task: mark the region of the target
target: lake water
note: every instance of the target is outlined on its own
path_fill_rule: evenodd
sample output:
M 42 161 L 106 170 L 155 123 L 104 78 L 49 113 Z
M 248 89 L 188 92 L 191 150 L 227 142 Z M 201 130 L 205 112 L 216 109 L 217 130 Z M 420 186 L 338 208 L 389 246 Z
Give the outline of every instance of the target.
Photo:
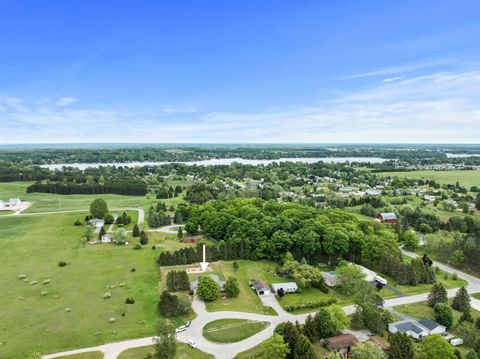
M 458 154 L 446 153 L 447 158 L 461 158 L 476 157 L 480 156 L 480 154 Z
M 101 166 L 117 166 L 130 167 L 151 166 L 168 164 L 173 163 L 182 163 L 188 165 L 201 165 L 205 166 L 212 165 L 229 165 L 235 162 L 243 164 L 258 165 L 265 165 L 276 162 L 291 162 L 314 163 L 320 162 L 331 163 L 359 162 L 362 163 L 380 163 L 388 160 L 387 159 L 372 157 L 336 157 L 314 158 L 309 158 L 287 158 L 263 160 L 232 158 L 214 159 L 184 162 L 155 162 L 150 161 L 140 162 L 110 163 L 81 163 L 59 164 L 49 164 L 41 165 L 41 167 L 51 169 L 60 169 L 64 166 L 73 167 L 83 170 L 87 168 L 97 168 Z

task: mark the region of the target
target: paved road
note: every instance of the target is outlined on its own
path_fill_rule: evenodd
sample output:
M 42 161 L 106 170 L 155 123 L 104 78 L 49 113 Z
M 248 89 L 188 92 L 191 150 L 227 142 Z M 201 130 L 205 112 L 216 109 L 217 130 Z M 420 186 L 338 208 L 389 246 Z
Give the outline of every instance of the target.
M 207 312 L 204 303 L 195 296 L 191 308 L 197 313 L 197 317 L 193 320 L 190 327 L 184 332 L 177 334 L 177 340 L 184 342 L 192 340 L 197 343 L 200 350 L 214 355 L 218 359 L 230 359 L 239 353 L 249 349 L 259 344 L 271 336 L 275 327 L 279 324 L 286 321 L 295 321 L 304 322 L 309 313 L 296 315 L 287 312 L 281 307 L 274 296 L 265 296 L 261 298 L 263 305 L 272 307 L 277 312 L 279 316 L 270 316 L 251 313 L 226 311 L 212 312 Z M 202 330 L 207 323 L 211 321 L 226 318 L 235 318 L 270 322 L 267 328 L 253 336 L 237 343 L 221 344 L 210 342 L 203 337 Z M 47 355 L 42 358 L 49 359 L 65 355 L 94 351 L 102 351 L 105 355 L 105 359 L 115 359 L 119 353 L 128 349 L 152 344 L 153 337 L 149 337 L 106 344 L 100 346 Z M 437 262 L 433 264 L 444 271 L 450 273 L 457 273 L 458 277 L 464 279 L 468 282 L 467 290 L 471 293 L 480 291 L 480 279 L 457 270 L 449 266 Z M 429 293 L 415 295 L 389 299 L 385 300 L 385 307 L 390 308 L 400 305 L 426 301 Z M 352 314 L 355 310 L 355 305 L 342 307 L 347 314 Z M 480 310 L 480 300 L 472 298 L 472 305 L 474 309 Z M 453 297 L 459 289 L 452 289 L 447 291 L 449 297 Z M 408 252 L 402 249 L 403 254 L 414 258 L 418 256 L 414 253 Z
M 170 234 L 177 234 L 178 232 L 178 227 L 182 226 L 184 225 L 175 224 L 171 224 L 173 225 L 170 225 L 155 229 L 150 229 L 146 231 L 151 232 L 160 232 Z

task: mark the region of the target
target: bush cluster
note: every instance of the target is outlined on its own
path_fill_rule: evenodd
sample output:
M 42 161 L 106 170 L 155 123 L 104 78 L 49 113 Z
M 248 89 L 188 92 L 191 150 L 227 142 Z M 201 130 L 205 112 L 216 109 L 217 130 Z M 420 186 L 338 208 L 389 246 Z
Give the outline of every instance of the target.
M 296 310 L 307 309 L 313 309 L 318 308 L 325 307 L 329 305 L 334 304 L 337 302 L 336 298 L 329 298 L 328 300 L 312 301 L 306 302 L 301 304 L 293 305 L 289 305 L 285 307 L 285 311 L 292 312 Z

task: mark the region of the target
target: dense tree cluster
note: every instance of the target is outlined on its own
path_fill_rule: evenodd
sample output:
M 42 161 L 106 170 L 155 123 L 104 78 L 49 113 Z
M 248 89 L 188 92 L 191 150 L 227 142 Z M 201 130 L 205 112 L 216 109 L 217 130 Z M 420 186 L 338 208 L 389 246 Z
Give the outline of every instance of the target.
M 406 263 L 399 257 L 386 252 L 379 263 L 377 268 L 383 273 L 392 277 L 400 284 L 412 285 L 415 286 L 419 284 L 433 284 L 436 280 L 435 270 L 429 265 L 424 263 L 420 258 L 413 259 L 408 263 Z
M 137 179 L 127 179 L 119 181 L 106 182 L 102 184 L 98 183 L 94 183 L 90 184 L 86 183 L 76 183 L 54 182 L 42 183 L 44 182 L 37 182 L 27 187 L 27 193 L 37 192 L 61 194 L 67 195 L 72 194 L 109 194 L 107 193 L 126 195 L 145 195 L 147 192 L 147 186 L 144 181 Z
M 190 282 L 187 274 L 186 271 L 169 271 L 167 274 L 166 280 L 166 284 L 169 291 L 189 290 L 190 288 Z
M 166 214 L 161 205 L 156 205 L 158 206 L 151 206 L 148 212 L 148 223 L 151 228 L 157 228 L 161 226 L 170 225 L 172 221 L 170 216 Z
M 190 311 L 191 308 L 190 303 L 187 298 L 180 298 L 176 295 L 172 294 L 167 291 L 163 291 L 160 296 L 160 301 L 158 305 L 158 310 L 159 314 L 165 317 L 174 317 L 186 314 Z
M 257 199 L 238 199 L 227 201 L 214 201 L 195 208 L 187 223 L 193 223 L 206 234 L 222 244 L 219 250 L 223 259 L 234 259 L 238 258 L 282 260 L 288 250 L 298 259 L 306 258 L 307 262 L 335 262 L 342 258 L 362 262 L 369 266 L 374 267 L 378 265 L 385 253 L 399 254 L 396 234 L 386 226 L 373 222 L 361 222 L 354 216 L 340 210 L 322 210 L 291 203 L 287 204 Z

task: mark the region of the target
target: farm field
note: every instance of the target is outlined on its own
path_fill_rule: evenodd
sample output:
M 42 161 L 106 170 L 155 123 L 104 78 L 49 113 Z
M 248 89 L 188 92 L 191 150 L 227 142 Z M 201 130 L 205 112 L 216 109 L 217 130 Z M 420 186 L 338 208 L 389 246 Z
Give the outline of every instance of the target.
M 244 319 L 221 319 L 219 320 L 213 321 L 204 326 L 203 331 L 203 336 L 210 341 L 220 343 L 231 343 L 243 340 L 253 335 L 266 328 L 269 324 L 268 322 L 252 321 Z
M 146 210 L 157 201 L 152 195 L 149 199 L 147 196 L 134 196 L 111 194 L 75 195 L 61 195 L 46 193 L 26 193 L 26 188 L 33 182 L 10 182 L 6 183 L 0 183 L 0 199 L 6 199 L 14 197 L 18 197 L 23 201 L 27 201 L 33 204 L 26 210 L 22 213 L 34 213 L 64 211 L 88 210 L 91 202 L 95 199 L 100 197 L 106 201 L 111 209 L 120 208 L 142 208 Z M 168 205 L 176 205 L 183 202 L 183 195 L 169 199 L 161 199 Z
M 186 344 L 177 342 L 177 351 L 174 359 L 212 359 L 215 358 L 211 355 L 203 352 L 198 349 L 193 349 Z M 143 347 L 130 349 L 123 352 L 118 356 L 118 359 L 140 359 L 145 357 L 145 356 L 154 352 L 154 346 Z
M 0 314 L 0 358 L 24 358 L 31 352 L 49 353 L 101 344 L 106 342 L 153 335 L 156 323 L 156 306 L 159 296 L 158 287 L 159 275 L 155 260 L 160 250 L 151 250 L 149 245 L 140 250 L 133 250 L 132 246 L 98 245 L 81 245 L 83 229 L 72 224 L 79 214 L 70 214 L 0 217 L 0 262 L 4 265 L 0 275 L 0 285 L 2 289 L 2 310 Z M 136 302 L 132 305 L 125 305 L 126 297 L 133 297 Z M 110 299 L 102 299 L 106 292 L 112 293 Z M 64 268 L 57 265 L 60 261 L 68 262 Z M 25 279 L 17 278 L 23 274 Z
M 383 177 L 391 176 L 392 177 L 397 176 L 401 178 L 418 179 L 432 179 L 442 184 L 454 184 L 458 181 L 462 186 L 466 186 L 468 188 L 475 185 L 480 186 L 480 170 L 462 170 L 440 171 L 427 170 L 425 171 L 415 171 L 393 172 L 385 172 L 377 173 L 378 176 Z

